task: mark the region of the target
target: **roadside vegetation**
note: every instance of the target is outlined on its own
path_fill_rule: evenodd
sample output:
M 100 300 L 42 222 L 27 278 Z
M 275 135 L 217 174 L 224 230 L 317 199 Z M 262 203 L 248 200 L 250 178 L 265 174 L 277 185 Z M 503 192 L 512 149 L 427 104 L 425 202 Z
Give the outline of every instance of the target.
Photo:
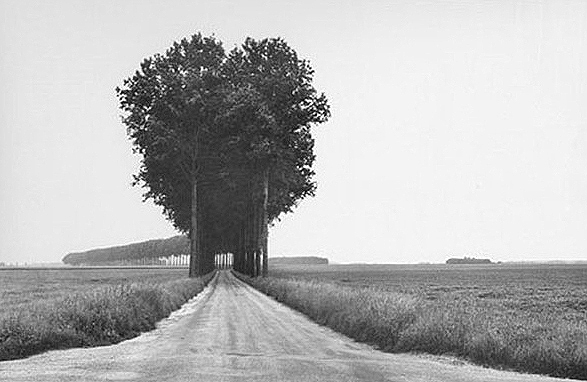
M 587 308 L 584 289 L 580 291 L 569 285 L 550 285 L 555 289 L 566 290 L 566 297 L 557 296 L 546 287 L 539 289 L 540 279 L 534 282 L 534 289 L 528 291 L 526 285 L 518 290 L 487 289 L 491 274 L 487 270 L 478 274 L 477 284 L 471 284 L 470 289 L 458 284 L 460 280 L 445 276 L 444 285 L 440 284 L 442 270 L 436 270 L 433 282 L 425 288 L 416 284 L 424 279 L 412 272 L 412 285 L 409 280 L 410 271 L 400 271 L 408 277 L 402 286 L 396 284 L 397 280 L 388 276 L 388 283 L 383 283 L 383 273 L 375 271 L 370 276 L 365 270 L 332 272 L 328 275 L 310 270 L 302 276 L 295 272 L 276 272 L 279 277 L 253 279 L 239 276 L 256 288 L 308 316 L 318 323 L 329 327 L 358 341 L 368 343 L 386 352 L 416 352 L 460 357 L 481 365 L 532 373 L 587 380 Z M 532 305 L 524 294 L 536 294 L 537 304 Z M 519 276 L 510 282 L 523 282 Z M 485 281 L 479 277 L 485 273 Z M 370 279 L 379 281 L 365 282 Z
M 200 278 L 185 278 L 173 280 L 144 282 L 124 282 L 96 287 L 82 291 L 48 299 L 38 299 L 25 304 L 13 305 L 13 309 L 0 311 L 0 361 L 27 357 L 47 350 L 77 347 L 86 347 L 113 344 L 136 336 L 145 331 L 153 329 L 158 321 L 164 318 L 201 291 L 214 274 L 211 273 Z

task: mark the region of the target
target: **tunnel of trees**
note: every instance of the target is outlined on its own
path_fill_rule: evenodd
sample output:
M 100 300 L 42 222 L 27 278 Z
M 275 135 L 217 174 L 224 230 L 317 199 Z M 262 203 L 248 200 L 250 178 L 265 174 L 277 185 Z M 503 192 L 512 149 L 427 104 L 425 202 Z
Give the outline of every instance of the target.
M 290 212 L 301 199 L 314 194 L 316 185 L 313 180 L 314 142 L 309 129 L 314 125 L 326 121 L 330 115 L 327 99 L 312 86 L 313 71 L 308 62 L 302 59 L 280 38 L 257 40 L 247 38 L 243 44 L 227 53 L 218 39 L 197 34 L 173 44 L 164 54 L 158 54 L 144 60 L 137 71 L 116 89 L 128 135 L 133 144 L 133 151 L 141 156 L 141 166 L 134 178 L 134 184 L 145 188 L 144 196 L 163 208 L 164 213 L 177 229 L 190 236 L 190 276 L 201 275 L 213 270 L 216 254 L 230 253 L 233 268 L 252 277 L 267 273 L 267 249 L 268 225 L 282 214 Z

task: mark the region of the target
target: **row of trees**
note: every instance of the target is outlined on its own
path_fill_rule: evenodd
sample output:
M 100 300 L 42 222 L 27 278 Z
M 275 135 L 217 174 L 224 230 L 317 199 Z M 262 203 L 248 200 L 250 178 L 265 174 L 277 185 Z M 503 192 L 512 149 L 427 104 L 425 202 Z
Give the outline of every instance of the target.
M 69 253 L 62 259 L 63 263 L 73 265 L 95 265 L 118 264 L 126 264 L 124 263 L 138 264 L 145 259 L 156 259 L 162 257 L 169 257 L 189 253 L 189 242 L 183 234 L 165 239 L 158 239 L 118 246 L 100 248 L 79 252 Z
M 242 45 L 226 53 L 218 39 L 197 34 L 173 44 L 166 52 L 144 60 L 134 75 L 124 81 L 122 86 L 116 89 L 128 134 L 133 144 L 133 150 L 142 156 L 141 166 L 133 181 L 146 189 L 144 196 L 162 207 L 165 214 L 177 229 L 190 235 L 190 276 L 205 274 L 213 269 L 215 253 L 232 253 L 234 268 L 252 276 L 267 273 L 267 247 L 268 225 L 282 214 L 291 211 L 298 201 L 315 193 L 312 165 L 314 161 L 314 141 L 310 133 L 310 126 L 327 121 L 330 114 L 326 97 L 312 86 L 313 71 L 307 61 L 299 59 L 295 51 L 281 38 L 257 40 L 247 38 Z

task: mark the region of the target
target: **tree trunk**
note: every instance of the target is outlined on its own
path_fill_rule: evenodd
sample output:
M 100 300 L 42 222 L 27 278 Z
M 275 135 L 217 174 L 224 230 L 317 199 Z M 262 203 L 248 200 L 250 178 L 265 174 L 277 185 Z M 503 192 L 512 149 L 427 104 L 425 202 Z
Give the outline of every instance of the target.
M 238 263 L 238 268 L 237 270 L 241 273 L 245 273 L 245 259 L 246 245 L 244 229 L 244 223 L 242 223 L 240 227 L 240 231 L 238 245 L 238 261 L 235 263 Z
M 197 180 L 193 178 L 192 187 L 191 210 L 190 248 L 190 254 L 189 277 L 196 277 L 200 275 L 201 268 L 200 249 L 200 237 L 198 217 L 198 205 Z
M 254 199 L 252 206 L 252 219 L 251 223 L 252 233 L 252 239 L 253 243 L 252 247 L 253 261 L 253 277 L 258 277 L 260 272 L 259 265 L 260 265 L 259 246 L 260 243 L 259 238 L 260 227 L 259 222 L 260 212 L 257 204 L 257 200 Z
M 246 229 L 247 233 L 247 274 L 251 277 L 255 277 L 254 270 L 254 265 L 255 267 L 254 258 L 255 247 L 254 224 L 254 209 L 251 201 L 249 201 L 248 210 L 247 225 Z
M 260 242 L 261 249 L 262 255 L 262 276 L 265 277 L 268 275 L 268 210 L 267 212 L 268 205 L 269 183 L 269 172 L 266 168 L 263 174 L 263 187 L 262 202 Z

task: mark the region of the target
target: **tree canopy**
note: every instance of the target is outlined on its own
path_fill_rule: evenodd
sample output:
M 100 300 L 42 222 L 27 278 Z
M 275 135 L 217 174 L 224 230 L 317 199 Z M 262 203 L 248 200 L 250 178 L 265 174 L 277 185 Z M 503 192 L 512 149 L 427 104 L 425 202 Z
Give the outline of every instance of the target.
M 280 38 L 257 40 L 247 38 L 242 45 L 226 53 L 218 39 L 197 34 L 173 44 L 164 54 L 158 54 L 144 60 L 137 71 L 116 89 L 128 134 L 135 152 L 142 156 L 141 166 L 133 184 L 145 187 L 144 199 L 153 199 L 178 230 L 191 234 L 191 275 L 201 274 L 210 270 L 214 253 L 231 252 L 235 254 L 235 268 L 254 276 L 267 269 L 267 225 L 284 213 L 290 212 L 301 199 L 314 194 L 316 186 L 313 179 L 314 143 L 310 130 L 312 125 L 325 122 L 330 114 L 327 99 L 312 86 L 313 71 L 307 61 L 298 58 L 297 53 Z

